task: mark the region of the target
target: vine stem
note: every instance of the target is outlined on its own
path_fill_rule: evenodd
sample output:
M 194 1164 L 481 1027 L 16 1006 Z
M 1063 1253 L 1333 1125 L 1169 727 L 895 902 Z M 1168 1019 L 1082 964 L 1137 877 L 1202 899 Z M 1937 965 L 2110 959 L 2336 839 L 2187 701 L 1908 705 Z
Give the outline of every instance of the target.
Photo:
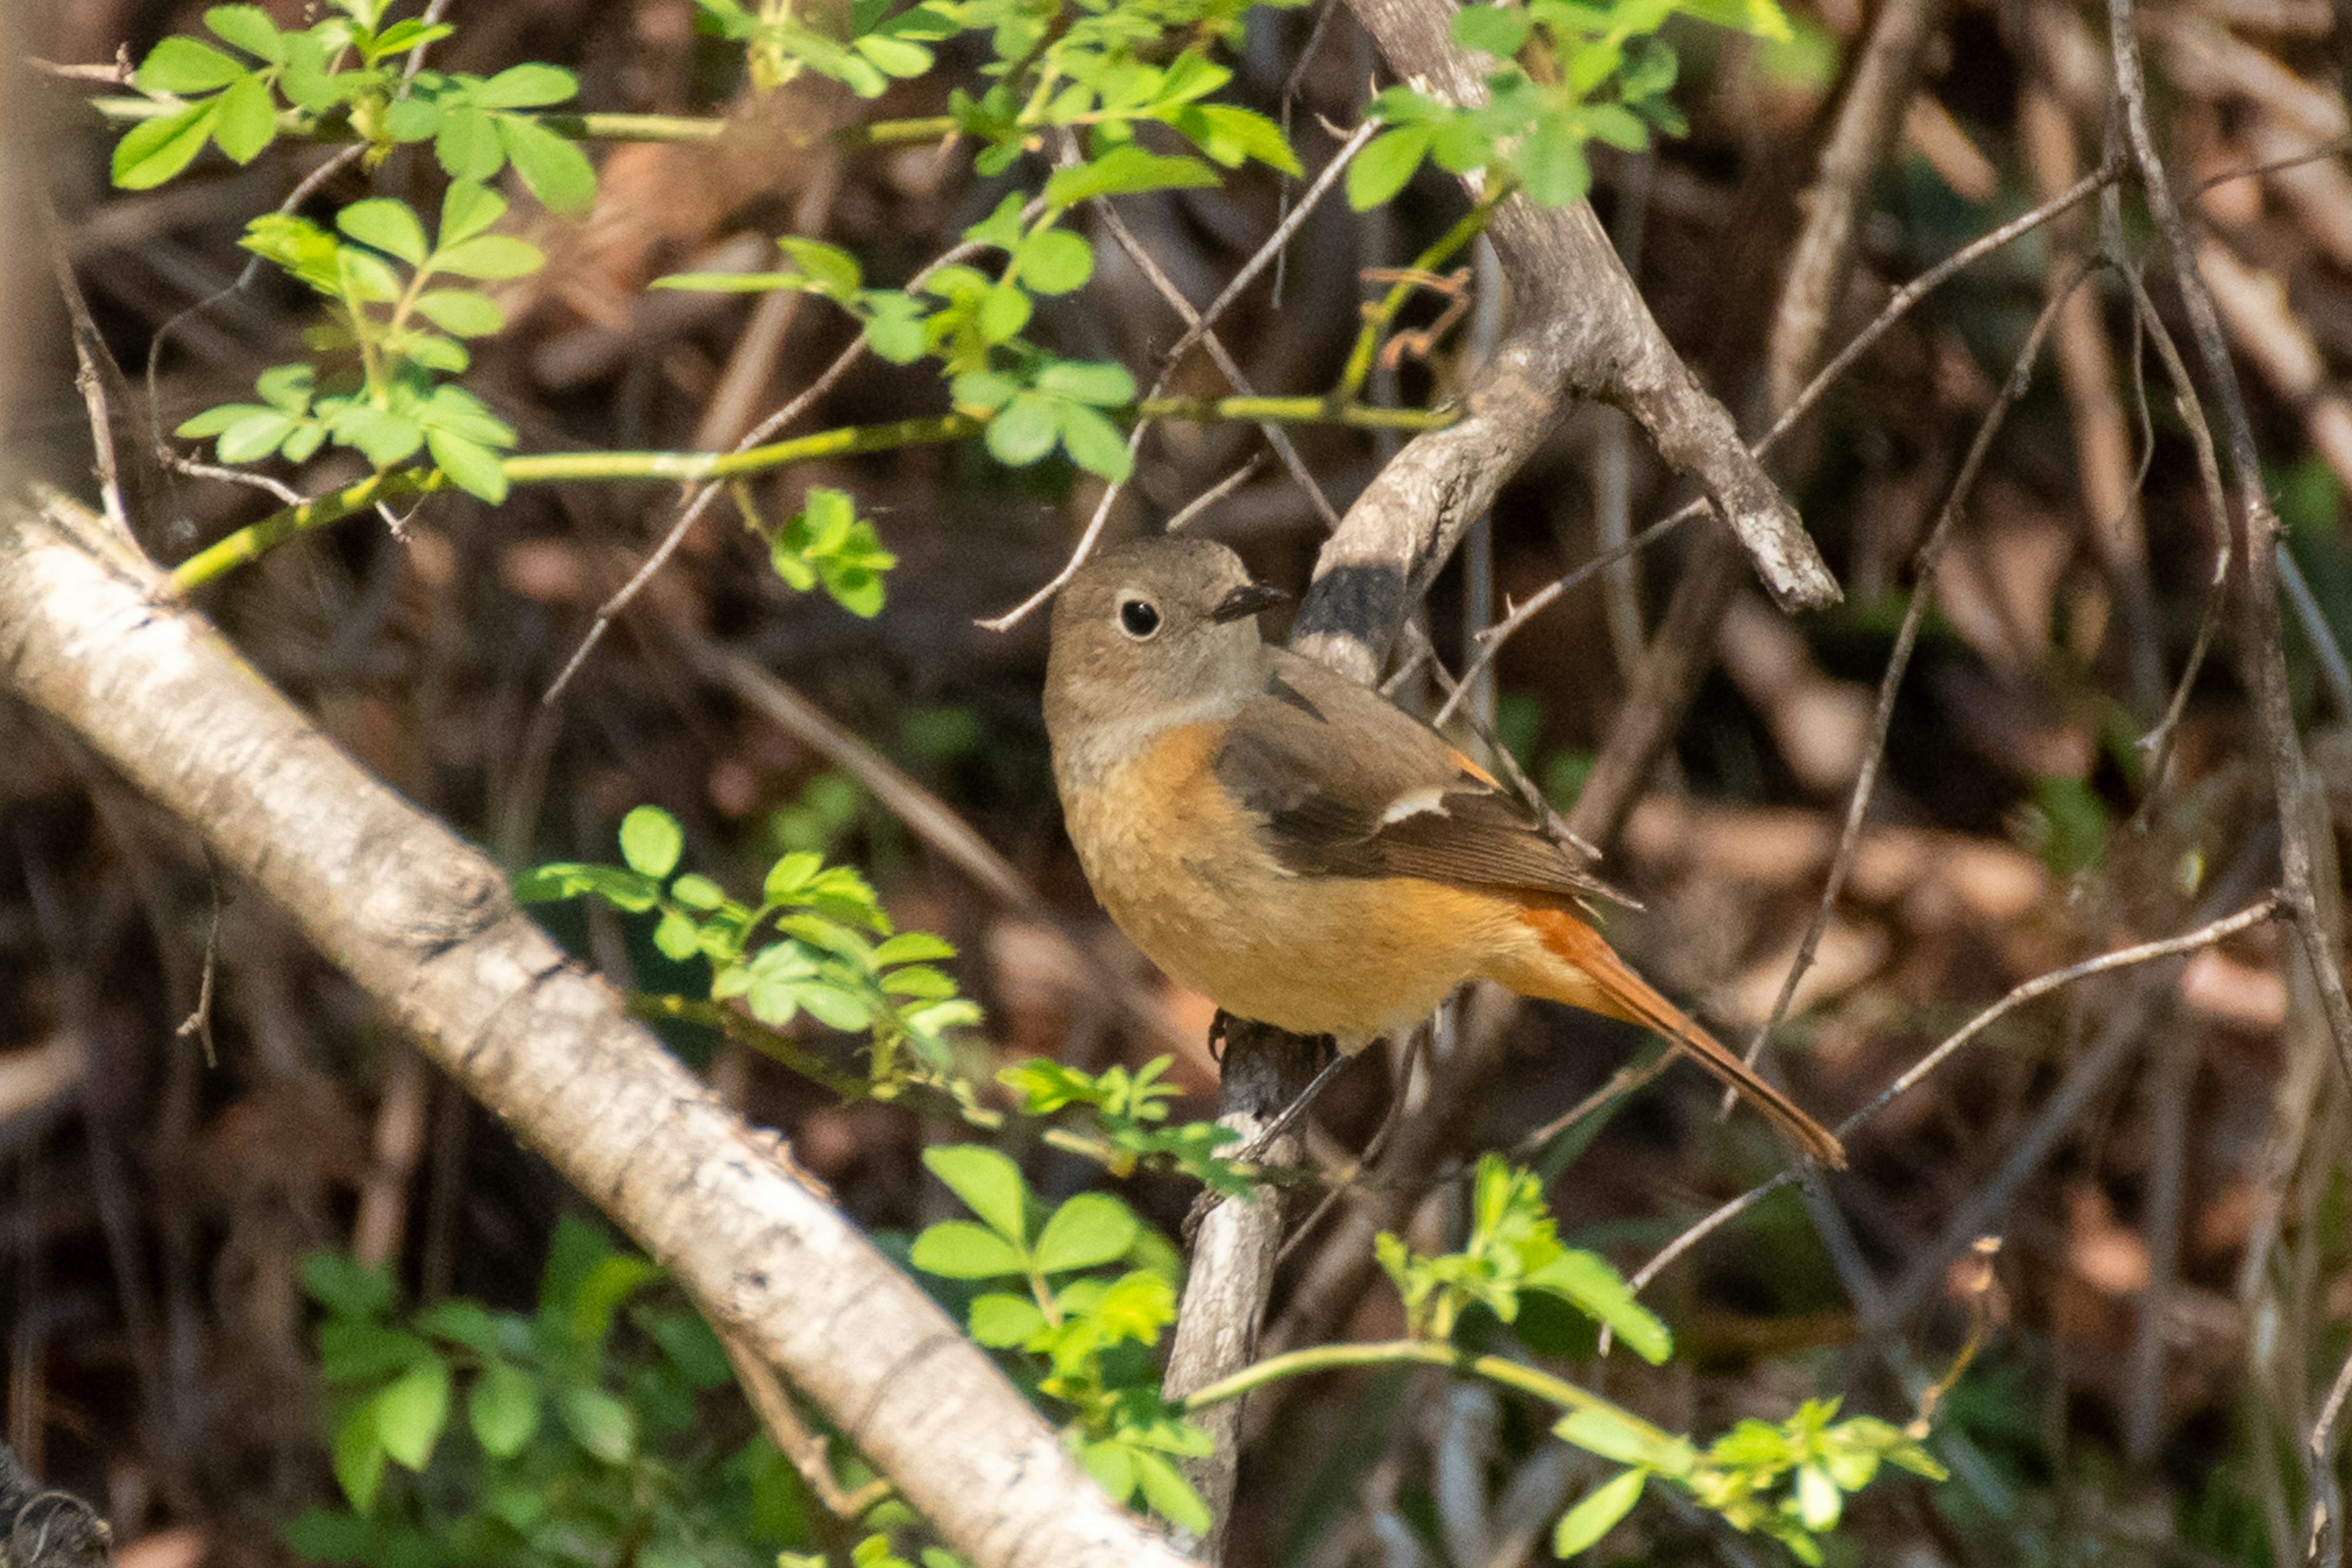
M 551 110 L 520 116 L 570 140 L 677 143 L 718 142 L 734 122 L 727 118 L 638 113 Z M 958 129 L 952 116 L 932 116 L 878 121 L 845 127 L 833 133 L 833 141 L 845 147 L 907 144 L 938 141 Z M 179 112 L 187 104 L 167 99 L 110 94 L 90 100 L 91 107 L 111 125 L 133 124 Z M 323 133 L 280 127 L 279 135 L 299 140 L 356 142 L 346 127 L 330 128 Z
M 1388 1342 L 1326 1344 L 1307 1347 L 1269 1357 L 1192 1392 L 1180 1403 L 1187 1414 L 1234 1399 L 1281 1379 L 1318 1372 L 1372 1365 L 1430 1365 L 1480 1378 L 1521 1392 L 1570 1412 L 1597 1411 L 1623 1421 L 1663 1446 L 1675 1441 L 1675 1436 L 1599 1394 L 1542 1371 L 1497 1355 L 1470 1353 L 1444 1342 L 1409 1339 Z
M 985 429 L 985 420 L 958 414 L 835 429 L 727 453 L 598 451 L 519 456 L 504 459 L 500 468 L 508 484 L 588 480 L 670 479 L 690 484 L 744 476 L 820 458 L 871 452 L 963 438 Z M 382 474 L 272 513 L 230 534 L 173 567 L 166 581 L 172 594 L 182 595 L 205 585 L 296 535 L 341 520 L 380 501 L 446 490 L 451 481 L 436 469 L 402 469 Z M 1138 416 L 1149 418 L 1318 424 L 1422 430 L 1444 428 L 1459 417 L 1457 409 L 1386 408 L 1351 403 L 1336 408 L 1329 398 L 1312 395 L 1146 398 L 1132 406 Z

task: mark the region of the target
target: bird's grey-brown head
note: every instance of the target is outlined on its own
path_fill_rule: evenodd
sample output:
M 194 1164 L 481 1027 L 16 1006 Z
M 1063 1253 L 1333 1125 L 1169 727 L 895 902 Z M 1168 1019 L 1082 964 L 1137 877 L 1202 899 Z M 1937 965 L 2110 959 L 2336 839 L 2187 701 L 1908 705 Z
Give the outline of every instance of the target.
M 1168 725 L 1229 716 L 1256 688 L 1265 656 L 1255 616 L 1286 596 L 1254 581 L 1234 552 L 1212 541 L 1156 536 L 1119 544 L 1095 554 L 1060 592 L 1054 605 L 1045 714 L 1059 768 L 1075 762 L 1107 763 L 1138 747 Z

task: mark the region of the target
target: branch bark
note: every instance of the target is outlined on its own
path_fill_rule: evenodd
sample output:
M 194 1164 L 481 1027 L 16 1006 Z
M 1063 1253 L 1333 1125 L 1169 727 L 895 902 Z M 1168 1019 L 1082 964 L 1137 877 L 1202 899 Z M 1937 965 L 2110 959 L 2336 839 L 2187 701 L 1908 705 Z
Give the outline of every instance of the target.
M 1504 482 L 1523 465 L 1578 396 L 1618 404 L 1640 420 L 1667 463 L 1696 478 L 1744 549 L 1756 574 L 1784 609 L 1820 607 L 1838 601 L 1840 590 L 1792 509 L 1746 447 L 1729 413 L 1703 388 L 1659 329 L 1587 203 L 1544 210 L 1520 195 L 1500 205 L 1487 230 L 1510 284 L 1515 326 L 1465 398 L 1465 418 L 1449 428 L 1415 437 L 1358 499 L 1318 557 L 1316 589 L 1301 610 L 1294 647 L 1367 682 L 1375 677 L 1407 609 Z M 1351 8 L 1394 71 L 1462 104 L 1483 100 L 1485 89 L 1473 58 L 1450 38 L 1451 6 L 1428 0 L 1351 0 Z
M 201 616 L 166 602 L 161 574 L 123 549 L 109 550 L 92 515 L 57 499 L 37 511 L 16 502 L 0 510 L 0 679 L 64 723 L 201 836 L 219 866 L 262 889 L 436 1060 L 677 1276 L 722 1331 L 753 1346 L 817 1404 L 959 1550 L 983 1566 L 1179 1564 L 1183 1558 L 1115 1507 L 1064 1453 L 1057 1436 L 942 1312 L 861 1236 L 773 1136 L 747 1128 L 627 1015 L 620 995 L 579 968 L 511 902 L 497 868 L 353 763 L 238 657 Z

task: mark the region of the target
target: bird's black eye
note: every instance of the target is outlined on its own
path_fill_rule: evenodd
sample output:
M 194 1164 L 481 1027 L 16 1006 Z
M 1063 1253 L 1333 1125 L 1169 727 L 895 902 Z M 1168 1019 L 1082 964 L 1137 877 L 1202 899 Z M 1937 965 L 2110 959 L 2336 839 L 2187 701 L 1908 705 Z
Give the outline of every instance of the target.
M 1142 599 L 1129 599 L 1122 604 L 1119 610 L 1119 621 L 1126 634 L 1138 640 L 1149 639 L 1160 628 L 1161 614 L 1152 603 Z

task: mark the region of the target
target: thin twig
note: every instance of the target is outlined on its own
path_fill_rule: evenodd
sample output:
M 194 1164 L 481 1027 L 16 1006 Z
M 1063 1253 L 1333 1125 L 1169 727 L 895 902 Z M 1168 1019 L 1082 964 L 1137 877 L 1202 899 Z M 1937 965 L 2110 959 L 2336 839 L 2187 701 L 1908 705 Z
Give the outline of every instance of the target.
M 1135 236 L 1108 197 L 1097 197 L 1089 205 L 1132 262 L 1191 330 L 1201 330 L 1201 343 L 1236 395 L 1252 395 L 1255 388 L 1216 333 L 1205 330 L 1204 318 Z M 1271 421 L 1261 421 L 1259 428 L 1329 531 L 1339 526 L 1339 517 L 1286 432 Z M 1163 368 L 1159 381 L 1162 386 L 1176 366 L 1171 358 Z M 1108 500 L 1097 511 L 1108 511 Z
M 712 479 L 691 489 L 677 520 L 637 571 L 598 608 L 592 624 L 541 700 L 543 707 L 552 706 L 622 613 L 671 559 L 694 525 L 726 487 L 724 479 Z M 867 353 L 867 342 L 861 331 L 815 380 L 739 439 L 730 450 L 743 452 L 767 442 L 824 396 Z M 969 241 L 950 248 L 912 276 L 903 289 L 911 293 L 941 269 L 976 255 L 985 247 Z M 1024 207 L 1023 221 L 1032 221 L 1044 207 L 1041 197 Z
M 1231 474 L 1197 496 L 1167 521 L 1162 531 L 1169 533 L 1178 532 L 1204 512 L 1235 492 L 1254 476 L 1263 465 L 1263 454 L 1255 454 Z
M 2067 302 L 2100 263 L 2095 256 L 2080 260 L 2061 286 L 2053 289 L 2020 352 L 2000 395 L 1981 421 L 1933 528 L 1915 556 L 1913 591 L 1880 684 L 1872 721 L 1838 844 L 1820 897 L 1771 1009 L 1752 1035 L 1744 1056 L 1751 1067 L 1759 1060 L 1773 1029 L 1784 1019 L 1804 975 L 1808 973 L 1852 868 L 1892 726 L 1895 705 L 1935 590 L 1935 574 L 1997 434 L 2030 384 L 2032 369 Z
M 2116 950 L 2036 977 L 2020 984 L 1945 1039 L 1832 1131 L 1843 1141 L 1942 1066 L 1958 1050 L 2016 1007 L 2090 976 L 2208 947 L 2276 917 L 2281 901 L 2275 893 L 2238 912 L 2180 935 Z M 1646 1287 L 1661 1271 L 1706 1236 L 1796 1178 L 1796 1170 L 1785 1170 L 1723 1205 L 1679 1235 L 1628 1280 L 1636 1292 Z
M 2056 218 L 2119 177 L 2119 170 L 2106 165 L 2088 174 L 2058 195 L 1984 235 L 1896 290 L 1874 319 L 1816 374 L 1772 426 L 1749 449 L 1760 458 L 1794 427 L 1839 378 L 1926 296 L 1978 259 Z M 1465 675 L 1465 683 L 1483 674 L 1504 643 L 1531 619 L 1600 569 L 1655 542 L 1674 528 L 1707 511 L 1709 504 L 1703 499 L 1690 502 L 1633 537 L 1625 546 L 1598 556 L 1529 596 L 1486 634 L 1485 653 Z
M 721 1331 L 719 1338 L 740 1386 L 775 1447 L 786 1457 L 820 1504 L 837 1520 L 853 1524 L 895 1490 L 888 1479 L 878 1477 L 854 1489 L 845 1490 L 833 1474 L 828 1439 L 803 1422 L 781 1378 L 759 1352 L 734 1334 Z
M 2163 716 L 2137 743 L 2148 758 L 2147 792 L 2134 820 L 2141 820 L 2152 807 L 2164 779 L 2179 721 L 2228 605 L 2227 585 L 2232 552 L 2229 507 L 2223 489 L 2211 428 L 2184 361 L 2135 267 L 2119 267 L 2134 303 L 2135 315 L 2147 341 L 2153 343 L 2173 385 L 2177 409 L 2189 431 L 2214 537 L 2214 564 L 2196 638 Z M 2119 234 L 2103 243 L 2119 247 Z

